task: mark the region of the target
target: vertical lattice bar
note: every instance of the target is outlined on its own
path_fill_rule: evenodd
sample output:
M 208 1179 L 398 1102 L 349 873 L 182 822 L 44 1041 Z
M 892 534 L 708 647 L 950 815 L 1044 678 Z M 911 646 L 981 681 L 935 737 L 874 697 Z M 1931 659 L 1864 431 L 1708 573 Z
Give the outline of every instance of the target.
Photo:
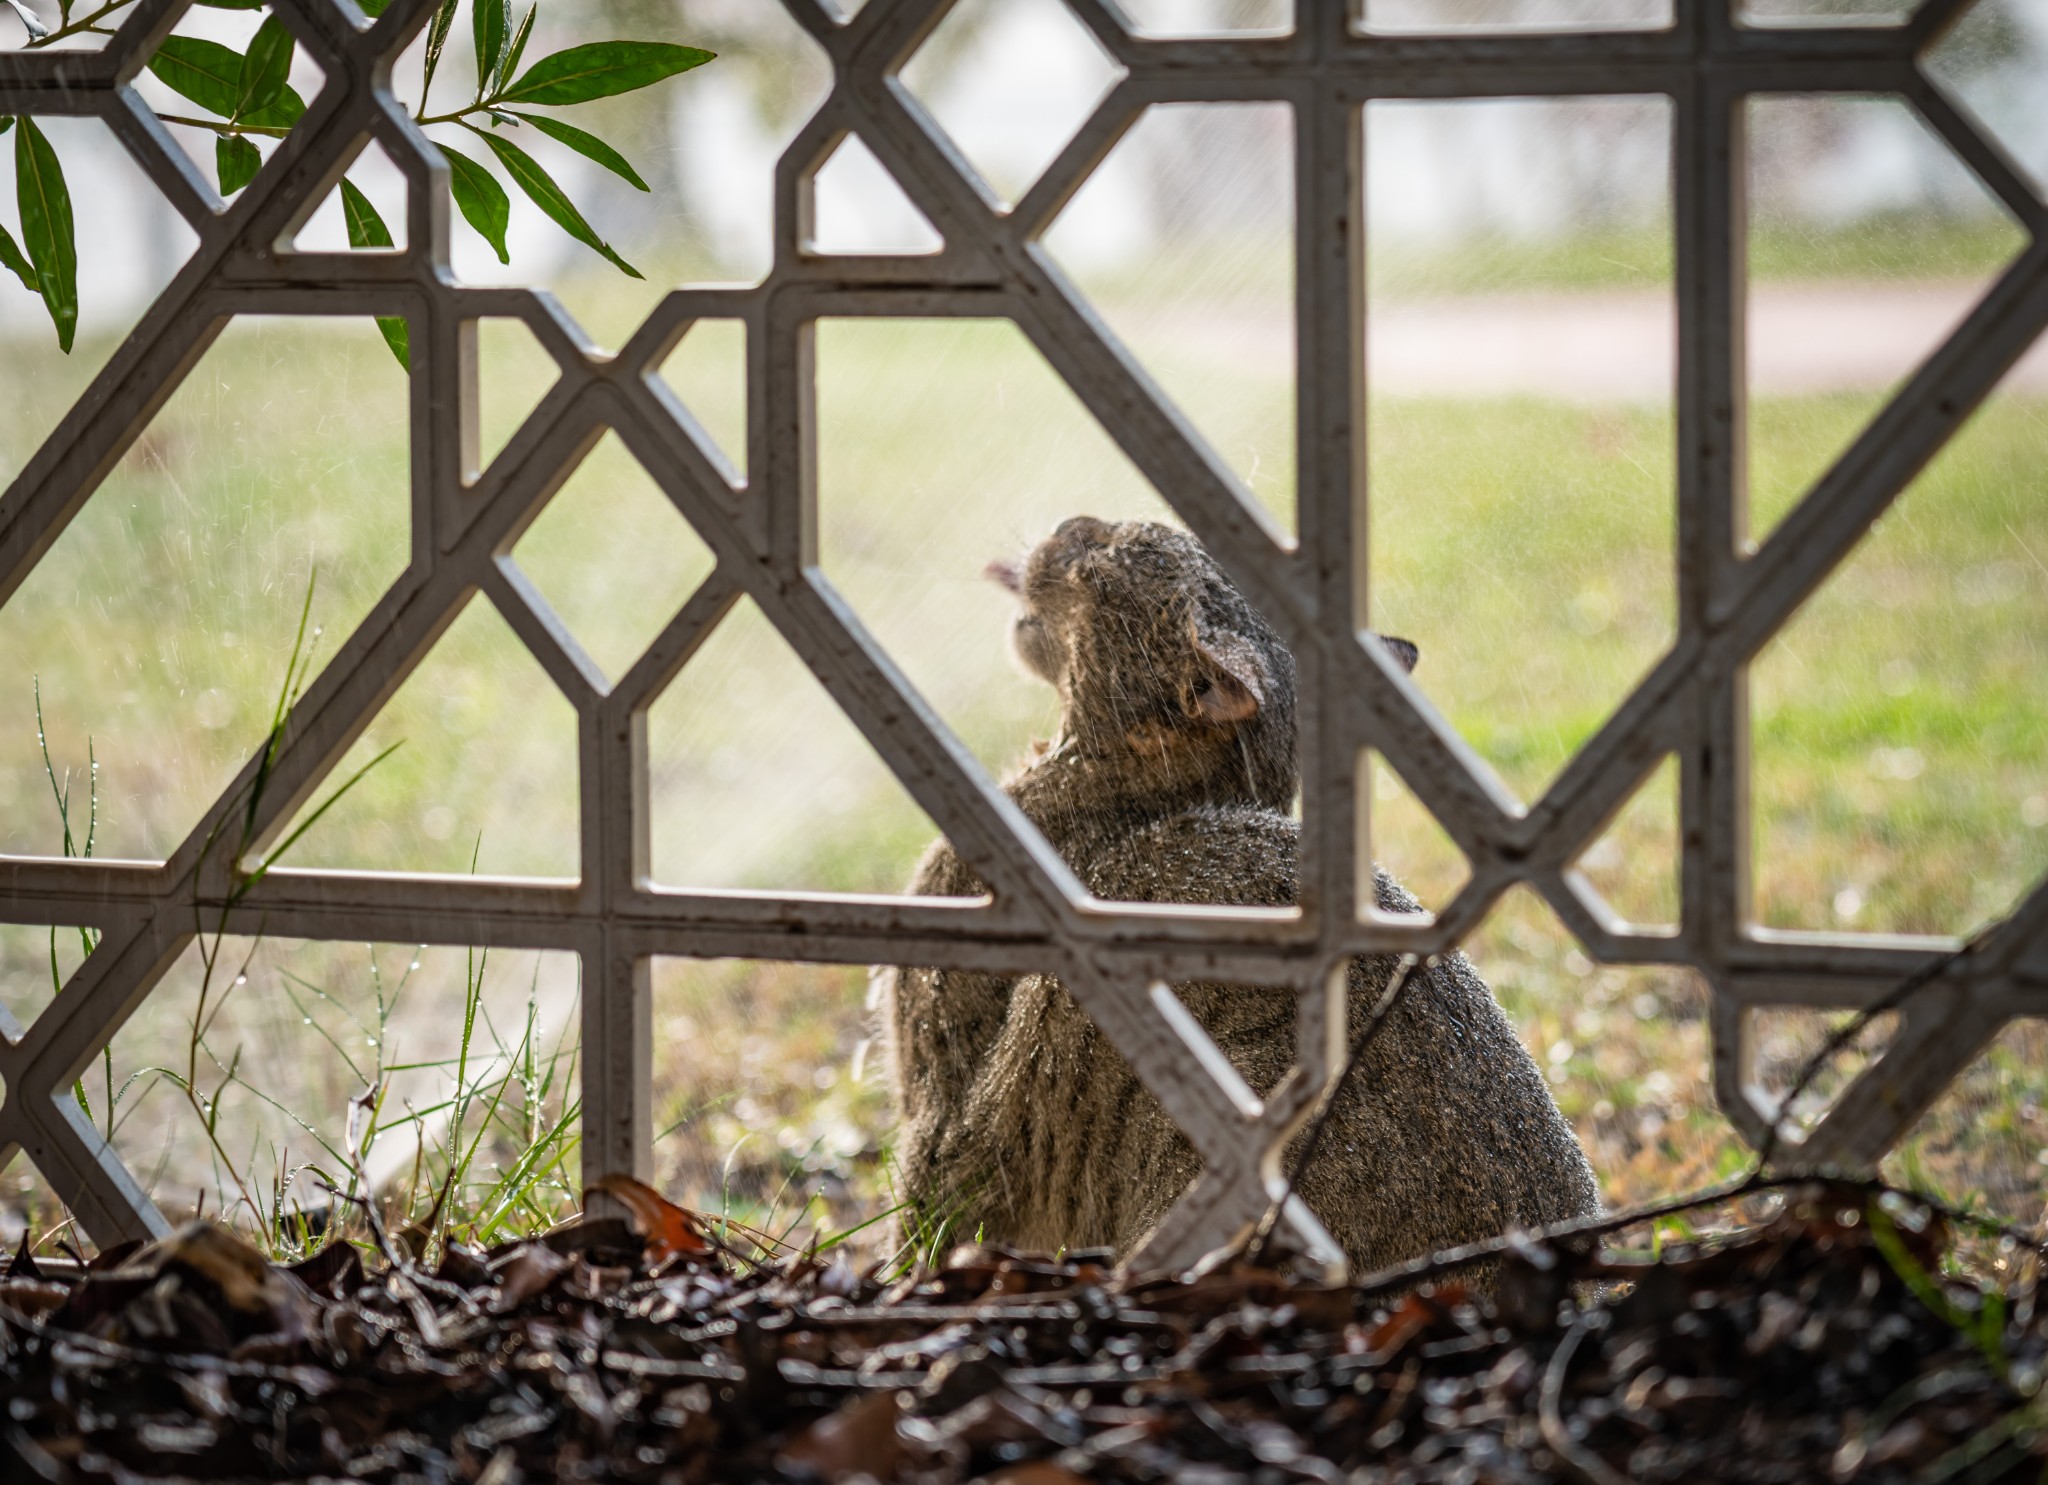
M 1357 111 L 1328 83 L 1299 87 L 1292 97 L 1295 146 L 1295 283 L 1298 548 L 1295 561 L 1302 581 L 1313 588 L 1319 623 L 1310 643 L 1296 645 L 1303 665 L 1304 858 L 1301 905 L 1306 913 L 1354 916 L 1358 899 L 1360 815 L 1357 748 L 1338 691 L 1349 671 L 1341 652 L 1365 621 L 1365 486 L 1361 440 L 1363 360 L 1361 141 Z M 1342 16 L 1334 16 L 1338 36 L 1320 21 L 1313 43 L 1320 51 L 1333 52 L 1342 44 Z
M 1702 641 L 1713 622 L 1716 601 L 1733 577 L 1744 516 L 1745 247 L 1746 228 L 1742 97 L 1712 77 L 1694 80 L 1676 93 L 1674 213 L 1678 310 L 1678 622 L 1681 643 Z M 1695 691 L 1688 746 L 1681 754 L 1683 930 L 1707 954 L 1718 955 L 1744 931 L 1749 901 L 1746 695 L 1739 668 L 1707 667 Z
M 1732 576 L 1738 542 L 1746 538 L 1746 185 L 1745 98 L 1715 76 L 1693 76 L 1675 95 L 1673 211 L 1678 312 L 1678 621 L 1681 638 L 1704 639 Z M 1689 699 L 1685 747 L 1680 750 L 1681 931 L 1704 962 L 1719 966 L 1744 932 L 1750 909 L 1747 684 L 1743 665 L 1707 666 Z M 1712 1058 L 1718 1099 L 1737 1123 L 1755 1126 L 1746 1090 L 1751 1060 L 1746 1011 L 1718 996 L 1712 1019 Z M 1689 22 L 1708 36 L 1726 33 L 1730 0 L 1691 0 Z
M 1367 621 L 1367 493 L 1364 462 L 1364 245 L 1362 112 L 1333 82 L 1318 79 L 1294 91 L 1297 566 L 1316 591 L 1317 643 L 1299 645 L 1304 822 L 1300 898 L 1303 912 L 1319 923 L 1325 944 L 1340 943 L 1337 928 L 1355 923 L 1371 892 L 1369 807 L 1352 709 L 1340 699 L 1350 672 L 1337 655 Z M 1349 956 L 1341 953 L 1297 991 L 1297 1052 L 1303 1099 L 1339 1073 L 1348 1029 Z M 1328 5 L 1298 21 L 1313 56 L 1333 60 L 1347 44 L 1347 6 Z
M 453 544 L 459 534 L 470 484 L 479 471 L 480 409 L 479 327 L 476 321 L 451 314 L 443 304 L 432 303 L 409 317 L 412 402 L 410 464 L 412 473 L 413 549 L 415 562 L 430 560 L 432 554 Z
M 608 1173 L 623 1173 L 645 1180 L 652 1177 L 652 963 L 624 931 L 607 927 L 595 935 L 580 957 L 582 1129 L 581 1160 L 585 1183 Z
M 581 1016 L 584 1037 L 582 1095 L 583 1155 L 586 1180 L 612 1171 L 646 1179 L 652 1176 L 652 1061 L 651 962 L 623 948 L 614 929 L 602 932 L 600 953 L 580 959 Z M 582 708 L 578 718 L 582 899 L 608 920 L 612 903 L 628 900 L 637 880 L 648 822 L 645 783 L 644 718 L 605 700 Z

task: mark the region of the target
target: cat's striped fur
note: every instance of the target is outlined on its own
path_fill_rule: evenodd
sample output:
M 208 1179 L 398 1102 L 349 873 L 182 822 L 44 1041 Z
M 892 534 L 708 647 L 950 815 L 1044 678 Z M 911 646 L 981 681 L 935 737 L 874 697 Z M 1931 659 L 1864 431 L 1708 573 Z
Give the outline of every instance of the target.
M 1295 786 L 1292 657 L 1190 536 L 1145 522 L 1113 526 L 1083 518 L 1067 523 L 1008 578 L 1022 601 L 1016 648 L 1024 661 L 1061 690 L 1061 735 L 1005 786 L 1096 896 L 1110 900 L 1285 905 L 1296 901 L 1300 827 L 1285 813 Z M 878 1010 L 900 1124 L 897 1155 L 908 1197 L 927 1215 L 952 1215 L 955 1230 L 1031 1248 L 1134 1246 L 1195 1176 L 1198 1157 L 1057 979 L 910 968 L 884 973 Z M 1597 1210 L 1597 1191 L 1584 1155 L 1498 1005 L 1463 957 L 1454 956 L 1412 983 L 1338 1102 L 1301 1192 L 1362 1271 L 1433 1249 Z M 1256 1091 L 1269 1091 L 1294 1060 L 1293 996 L 1286 990 L 1197 983 L 1175 989 Z M 912 889 L 921 895 L 978 896 L 984 886 L 942 840 L 922 862 Z M 1393 965 L 1385 958 L 1353 962 L 1350 1001 L 1354 1020 L 1376 1001 Z M 1383 908 L 1412 912 L 1414 901 L 1382 872 L 1376 886 Z

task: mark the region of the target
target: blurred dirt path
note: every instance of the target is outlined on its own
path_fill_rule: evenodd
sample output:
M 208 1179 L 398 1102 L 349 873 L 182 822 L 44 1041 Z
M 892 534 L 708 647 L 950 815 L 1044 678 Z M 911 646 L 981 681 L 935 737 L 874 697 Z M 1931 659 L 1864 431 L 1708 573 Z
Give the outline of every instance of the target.
M 1394 394 L 1545 395 L 1586 402 L 1661 401 L 1671 397 L 1675 364 L 1676 311 L 1670 294 L 1648 289 L 1399 300 L 1376 306 L 1369 326 L 1368 377 L 1374 391 Z M 1895 284 L 1765 284 L 1750 293 L 1749 358 L 1754 391 L 1795 394 L 1882 389 L 1909 375 L 1982 296 L 1985 286 L 1967 281 Z M 1182 307 L 1109 314 L 1143 351 L 1160 351 L 1227 368 L 1286 376 L 1292 361 L 1292 328 L 1282 313 L 1259 306 L 1205 306 L 1199 314 Z M 2041 343 L 2015 368 L 2007 384 L 2048 393 L 2048 341 Z

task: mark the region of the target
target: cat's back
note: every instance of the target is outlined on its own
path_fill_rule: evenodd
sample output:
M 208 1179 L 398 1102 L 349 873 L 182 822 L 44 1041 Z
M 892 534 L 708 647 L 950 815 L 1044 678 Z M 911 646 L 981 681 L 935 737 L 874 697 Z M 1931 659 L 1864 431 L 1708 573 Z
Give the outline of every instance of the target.
M 1358 1266 L 1365 1268 L 1491 1235 L 1511 1226 L 1533 1226 L 1590 1213 L 1598 1207 L 1597 1186 L 1580 1147 L 1498 1001 L 1462 954 L 1453 954 L 1417 973 L 1379 1029 L 1342 1093 L 1313 1169 L 1304 1173 L 1303 1192 Z M 1300 822 L 1276 811 L 1248 806 L 1202 806 L 1106 835 L 1081 870 L 1092 891 L 1104 899 L 1281 907 L 1296 904 L 1299 884 Z M 1193 982 L 1175 990 L 1259 1094 L 1269 1091 L 1294 1063 L 1294 994 L 1281 988 Z M 1348 987 L 1349 1033 L 1361 1034 L 1395 967 L 1392 956 L 1353 959 Z M 1375 868 L 1377 904 L 1391 913 L 1416 913 L 1421 907 L 1392 877 Z M 1162 1212 L 1127 1217 L 1119 1238 L 1129 1243 Z
M 1293 907 L 1298 898 L 1299 822 L 1277 811 L 1249 804 L 1200 804 L 1169 815 L 1118 821 L 1068 855 L 1070 862 L 1094 894 L 1106 900 L 1251 906 Z

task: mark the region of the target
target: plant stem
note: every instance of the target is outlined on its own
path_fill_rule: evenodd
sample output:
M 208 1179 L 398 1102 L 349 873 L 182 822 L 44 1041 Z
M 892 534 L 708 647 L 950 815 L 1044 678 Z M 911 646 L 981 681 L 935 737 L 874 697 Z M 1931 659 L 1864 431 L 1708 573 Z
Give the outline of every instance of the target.
M 289 128 L 277 126 L 259 126 L 216 119 L 208 119 L 185 115 L 158 114 L 163 123 L 177 124 L 209 130 L 218 134 L 252 134 L 281 139 L 289 133 Z
M 100 8 L 76 21 L 68 21 L 41 38 L 29 41 L 25 49 L 36 49 L 45 48 L 61 40 L 88 30 L 98 30 L 96 23 L 112 13 L 133 4 L 135 0 L 108 0 Z
M 488 112 L 498 106 L 498 100 L 494 98 L 474 103 L 458 110 L 435 116 L 415 115 L 414 123 L 423 126 L 444 123 L 461 123 L 470 115 L 480 112 Z
M 206 1013 L 230 910 L 223 907 L 209 947 L 203 927 L 198 936 L 203 967 L 202 980 L 188 1038 L 186 1070 L 181 1090 L 201 1125 L 218 1159 L 236 1187 L 242 1202 L 260 1222 L 263 1211 L 251 1194 L 240 1169 L 220 1139 L 218 1131 L 218 1104 L 234 1074 L 232 1067 L 210 1101 L 200 1092 L 197 1080 L 197 1058 L 204 1045 L 205 1028 L 211 1019 Z M 245 975 L 256 949 L 253 944 L 237 975 Z

